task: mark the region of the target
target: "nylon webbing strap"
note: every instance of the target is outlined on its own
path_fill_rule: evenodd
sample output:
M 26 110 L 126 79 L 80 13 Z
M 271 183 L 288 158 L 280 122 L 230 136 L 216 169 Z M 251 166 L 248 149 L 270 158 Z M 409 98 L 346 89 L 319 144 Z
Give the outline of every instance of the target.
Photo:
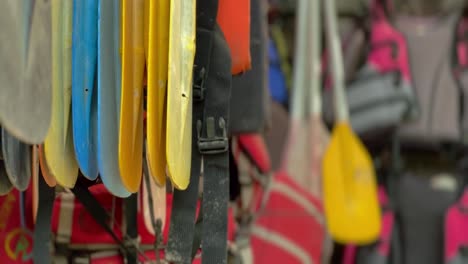
M 136 193 L 133 193 L 129 198 L 124 199 L 125 203 L 125 208 L 126 230 L 126 237 L 135 243 L 125 245 L 128 249 L 128 253 L 126 256 L 126 264 L 137 264 L 137 248 L 134 246 L 138 244 L 137 213 L 138 197 Z
M 192 131 L 192 148 L 190 184 L 185 191 L 174 190 L 173 201 L 168 240 L 166 252 L 166 259 L 171 262 L 178 263 L 192 263 L 191 253 L 192 247 L 192 242 L 194 234 L 194 228 L 199 182 L 201 163 L 201 157 L 198 151 L 197 142 L 197 134 Z M 193 118 L 200 118 L 202 112 L 194 106 L 193 109 Z M 191 126 L 196 128 L 195 121 Z
M 39 187 L 38 185 L 39 193 L 39 197 L 37 214 L 33 237 L 33 241 L 37 241 L 33 245 L 33 260 L 35 264 L 49 264 L 53 262 L 51 253 L 52 243 L 51 239 L 52 235 L 51 224 L 51 220 L 55 195 L 55 189 L 50 187 L 46 184 L 41 172 L 39 169 Z
M 219 26 L 215 26 L 215 33 L 214 35 L 209 70 L 206 81 L 206 100 L 204 108 L 204 117 L 203 121 L 197 119 L 197 128 L 199 136 L 198 143 L 199 149 L 203 156 L 203 169 L 204 173 L 203 198 L 202 208 L 203 214 L 202 241 L 202 264 L 215 263 L 223 264 L 227 262 L 227 222 L 229 195 L 229 144 L 227 135 L 230 97 L 232 76 L 231 75 L 231 60 L 229 48 Z
M 211 50 L 214 24 L 216 20 L 218 0 L 197 0 L 197 16 L 196 49 L 194 65 L 193 80 L 193 103 L 192 136 L 191 173 L 189 187 L 184 191 L 174 190 L 173 201 L 169 232 L 169 238 L 166 251 L 166 259 L 171 262 L 178 263 L 192 263 L 192 255 L 193 239 L 195 230 L 195 218 L 201 168 L 201 155 L 198 148 L 197 120 L 203 119 L 205 82 L 207 76 Z

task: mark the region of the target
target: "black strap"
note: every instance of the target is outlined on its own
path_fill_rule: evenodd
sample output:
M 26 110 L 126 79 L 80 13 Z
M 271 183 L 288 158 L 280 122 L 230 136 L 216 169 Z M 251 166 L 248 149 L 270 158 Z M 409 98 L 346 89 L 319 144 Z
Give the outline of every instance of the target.
M 39 193 L 39 197 L 37 214 L 34 232 L 33 237 L 34 244 L 33 245 L 33 260 L 35 264 L 48 264 L 53 263 L 52 258 L 52 239 L 51 220 L 55 195 L 55 189 L 48 186 L 45 181 L 40 170 L 39 171 L 39 187 L 38 185 Z
M 174 188 L 172 209 L 167 247 L 166 252 L 166 259 L 171 262 L 178 263 L 191 263 L 192 242 L 194 235 L 196 210 L 200 175 L 201 169 L 201 157 L 198 151 L 196 127 L 196 122 L 193 122 L 192 127 L 192 146 L 191 169 L 190 182 L 187 189 L 184 191 L 180 191 Z M 193 111 L 193 117 L 196 121 L 201 115 L 200 107 L 196 106 L 200 102 L 194 102 Z
M 231 59 L 229 49 L 220 28 L 216 25 L 213 43 L 213 48 L 211 54 L 210 69 L 206 83 L 206 101 L 204 109 L 204 120 L 197 120 L 198 140 L 199 149 L 203 156 L 204 185 L 203 186 L 203 201 L 202 205 L 203 211 L 202 245 L 202 263 L 217 263 L 222 264 L 227 262 L 227 220 L 229 196 L 229 145 L 227 136 L 231 86 L 232 77 L 231 74 Z
M 203 218 L 203 209 L 204 208 L 200 207 L 198 218 L 195 225 L 195 230 L 193 242 L 192 247 L 192 259 L 194 259 L 200 247 L 202 239 Z
M 128 249 L 128 254 L 126 254 L 126 264 L 136 264 L 138 260 L 137 257 L 137 249 L 136 245 L 138 244 L 138 237 L 137 220 L 138 210 L 137 212 L 138 202 L 138 197 L 136 193 L 125 199 L 124 198 L 125 206 L 126 232 L 126 236 L 135 243 L 128 244 L 126 245 Z
M 197 120 L 201 120 L 203 116 L 205 93 L 205 81 L 207 77 L 211 51 L 212 47 L 213 30 L 216 20 L 218 5 L 218 0 L 199 0 L 197 3 L 197 15 L 196 50 L 193 75 L 193 109 L 192 126 L 191 169 L 190 182 L 188 188 L 184 191 L 174 190 L 171 218 L 169 232 L 169 237 L 166 252 L 166 260 L 177 263 L 192 263 L 192 253 L 193 241 L 195 230 L 195 219 L 200 176 L 201 170 L 201 155 L 198 148 Z

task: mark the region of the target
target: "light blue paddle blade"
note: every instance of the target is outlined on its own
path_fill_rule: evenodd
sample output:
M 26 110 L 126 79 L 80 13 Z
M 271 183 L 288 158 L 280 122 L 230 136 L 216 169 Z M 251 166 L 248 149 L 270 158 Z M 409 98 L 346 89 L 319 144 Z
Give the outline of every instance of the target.
M 98 48 L 98 74 L 97 97 L 97 116 L 98 120 L 97 127 L 97 150 L 98 166 L 101 177 L 104 184 L 109 191 L 116 196 L 121 197 L 127 197 L 131 194 L 125 188 L 122 183 L 120 175 L 118 155 L 118 146 L 120 95 L 120 78 L 121 74 L 119 49 L 120 39 L 120 1 L 99 0 Z
M 2 142 L 2 151 L 4 162 L 5 167 L 7 175 L 11 183 L 14 187 L 20 191 L 24 191 L 28 188 L 30 181 L 32 175 L 31 170 L 32 159 L 31 146 L 20 141 L 16 138 L 8 133 L 4 128 L 1 132 Z
M 97 92 L 95 88 L 95 83 L 97 68 L 97 38 L 98 16 L 98 1 L 94 0 L 74 0 L 73 10 L 72 57 L 72 114 L 73 128 L 74 146 L 78 164 L 84 176 L 91 180 L 95 180 L 98 175 L 96 148 L 97 122 Z

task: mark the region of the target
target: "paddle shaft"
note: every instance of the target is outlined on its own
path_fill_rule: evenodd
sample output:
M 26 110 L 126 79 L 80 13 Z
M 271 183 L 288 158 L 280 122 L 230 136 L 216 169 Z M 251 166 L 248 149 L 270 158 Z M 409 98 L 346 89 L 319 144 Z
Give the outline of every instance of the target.
M 337 24 L 337 18 L 335 0 L 324 0 L 324 8 L 326 27 L 326 33 L 330 51 L 331 59 L 331 64 L 334 88 L 334 93 L 336 121 L 339 122 L 348 122 L 349 118 L 349 112 L 347 103 L 345 97 L 345 81 L 343 61 L 343 57 L 340 43 L 340 39 Z
M 309 0 L 310 27 L 309 34 L 309 40 L 311 45 L 310 52 L 310 77 L 311 75 L 310 99 L 309 110 L 311 115 L 316 116 L 320 116 L 322 112 L 321 87 L 321 25 L 321 20 L 320 13 L 321 5 L 320 0 Z
M 296 120 L 299 119 L 303 119 L 305 115 L 304 107 L 305 85 L 305 81 L 307 65 L 307 35 L 308 37 L 307 30 L 309 21 L 308 20 L 308 8 L 307 8 L 309 0 L 298 0 L 297 11 L 298 17 L 296 26 L 297 30 L 296 37 L 295 49 L 294 70 L 294 86 L 292 102 L 292 112 L 291 110 L 292 119 Z

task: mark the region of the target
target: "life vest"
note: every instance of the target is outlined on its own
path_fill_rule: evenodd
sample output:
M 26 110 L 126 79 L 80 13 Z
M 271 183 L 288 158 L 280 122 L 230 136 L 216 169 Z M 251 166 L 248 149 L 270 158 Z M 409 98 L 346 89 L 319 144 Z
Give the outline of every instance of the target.
M 232 63 L 231 74 L 239 74 L 251 69 L 250 35 L 251 11 L 251 0 L 220 0 L 218 6 L 218 12 L 217 21 L 223 32 L 231 52 Z
M 379 188 L 379 200 L 382 210 L 382 227 L 379 239 L 374 244 L 359 248 L 353 245 L 347 245 L 344 250 L 343 259 L 343 264 L 372 264 L 411 263 L 440 263 L 451 264 L 466 263 L 468 256 L 465 251 L 468 244 L 468 214 L 466 208 L 468 208 L 468 190 L 444 212 L 447 202 L 452 194 L 438 192 L 419 184 L 414 178 L 400 186 L 406 191 L 413 190 L 418 186 L 418 190 L 411 195 L 409 204 L 395 207 L 390 204 L 384 187 Z M 426 199 L 424 209 L 414 208 L 414 201 L 419 203 Z M 417 236 L 419 232 L 420 238 L 410 237 Z M 439 219 L 439 214 L 444 215 Z M 417 228 L 415 224 L 421 225 Z M 408 201 L 399 201 L 404 203 Z
M 468 254 L 466 250 L 468 247 L 468 189 L 465 190 L 459 201 L 450 207 L 446 214 L 445 219 L 445 254 L 444 263 L 449 264 L 468 263 Z
M 396 130 L 402 144 L 421 146 L 439 146 L 446 143 L 457 145 L 463 143 L 468 126 L 468 113 L 467 106 L 468 82 L 466 62 L 466 39 L 464 35 L 466 31 L 466 18 L 459 9 L 440 17 L 417 18 L 395 14 L 390 19 L 388 11 L 392 8 L 388 0 L 372 0 L 370 6 L 370 26 L 368 34 L 368 52 L 366 61 L 351 81 L 347 90 L 351 123 L 358 133 L 378 131 L 380 125 L 396 122 Z M 392 116 L 393 112 L 403 112 L 404 117 Z M 369 123 L 371 114 L 373 123 Z M 392 117 L 396 120 L 387 120 Z M 409 107 L 402 109 L 403 105 Z

